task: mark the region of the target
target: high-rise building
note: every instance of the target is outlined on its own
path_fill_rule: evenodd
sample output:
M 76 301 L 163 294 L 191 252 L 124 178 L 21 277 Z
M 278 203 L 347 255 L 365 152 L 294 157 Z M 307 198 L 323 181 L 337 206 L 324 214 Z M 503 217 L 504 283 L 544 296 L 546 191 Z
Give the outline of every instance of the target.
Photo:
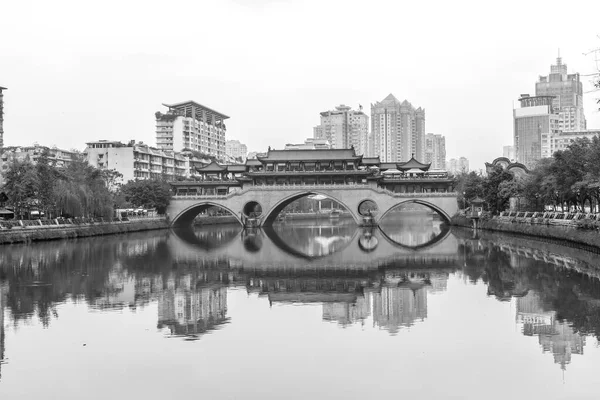
M 170 105 L 162 104 L 168 108 L 168 113 L 155 112 L 157 145 L 158 149 L 175 151 L 190 150 L 196 151 L 215 157 L 219 160 L 224 160 L 226 148 L 225 140 L 226 128 L 224 120 L 230 118 L 225 115 L 193 101 L 189 101 Z
M 552 96 L 552 112 L 559 115 L 558 129 L 562 131 L 580 131 L 586 129 L 586 122 L 583 107 L 583 87 L 578 73 L 570 74 L 567 73 L 567 65 L 562 63 L 562 60 L 559 54 L 555 65 L 551 65 L 551 70 L 549 76 L 540 76 L 535 88 L 536 96 Z
M 507 158 L 512 162 L 516 161 L 515 160 L 515 153 L 514 146 L 510 145 L 506 145 L 508 146 L 503 146 L 503 157 Z
M 338 149 L 354 147 L 357 155 L 366 155 L 368 147 L 368 137 L 369 117 L 362 110 L 362 106 L 359 106 L 359 110 L 353 110 L 348 106 L 342 104 L 333 110 L 325 111 L 320 113 L 321 124 L 313 128 L 314 139 L 325 139 L 330 143 L 332 148 Z
M 425 150 L 424 163 L 431 163 L 431 169 L 445 169 L 446 165 L 446 160 L 445 137 L 439 134 L 429 133 L 425 135 Z
M 465 157 L 460 157 L 459 159 L 451 158 L 446 164 L 446 170 L 452 174 L 467 173 L 470 171 L 469 166 L 469 160 Z
M 379 156 L 382 162 L 392 162 L 407 161 L 413 156 L 420 160 L 425 159 L 425 110 L 420 107 L 416 109 L 405 99 L 402 103 L 391 94 L 383 100 L 371 105 L 371 123 L 374 146 L 374 152 L 371 156 Z
M 574 131 L 568 131 L 553 133 L 550 135 L 548 141 L 542 141 L 542 158 L 552 157 L 555 152 L 560 150 L 564 150 L 577 139 L 582 139 L 586 138 L 591 141 L 596 136 L 600 136 L 600 132 L 599 128 L 594 130 Z
M 549 145 L 551 135 L 560 131 L 559 126 L 559 115 L 553 112 L 553 108 L 554 96 L 530 96 L 524 93 L 519 100 L 521 107 L 513 110 L 514 126 L 514 148 L 516 161 L 525 165 L 531 168 L 542 158 L 542 154 L 548 154 L 550 150 Z
M 3 98 L 3 90 L 4 90 L 8 89 L 0 86 L 0 151 L 3 147 L 3 137 L 4 133 L 3 126 L 4 118 L 3 105 L 4 107 Z
M 241 158 L 242 160 L 246 159 L 248 153 L 246 144 L 244 144 L 237 140 L 227 140 L 226 143 L 226 155 L 231 157 L 235 159 Z

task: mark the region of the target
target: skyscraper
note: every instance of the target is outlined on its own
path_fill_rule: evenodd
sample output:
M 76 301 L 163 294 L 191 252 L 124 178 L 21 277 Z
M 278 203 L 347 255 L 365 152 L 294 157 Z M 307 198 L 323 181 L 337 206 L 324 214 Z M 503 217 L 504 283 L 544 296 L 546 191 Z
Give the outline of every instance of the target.
M 369 117 L 362 110 L 362 106 L 357 110 L 353 110 L 348 106 L 342 104 L 333 110 L 325 111 L 320 113 L 320 125 L 316 126 L 313 131 L 315 139 L 326 139 L 330 143 L 332 148 L 338 149 L 354 147 L 357 155 L 366 155 L 368 150 L 368 137 Z
M 555 99 L 553 96 L 536 96 L 532 97 L 527 94 L 523 94 L 519 100 L 522 107 L 513 110 L 514 126 L 514 148 L 516 161 L 522 163 L 528 167 L 532 167 L 542 158 L 542 154 L 546 154 L 549 152 L 550 138 L 552 134 L 560 131 L 559 126 L 559 115 L 553 112 L 553 103 Z
M 583 107 L 583 87 L 578 73 L 570 74 L 567 73 L 567 65 L 562 63 L 560 55 L 556 60 L 556 64 L 551 66 L 551 70 L 549 76 L 540 76 L 535 88 L 536 96 L 553 96 L 552 105 L 552 112 L 559 115 L 559 120 L 558 129 L 562 131 L 580 131 L 586 129 L 586 122 Z
M 175 151 L 190 150 L 197 151 L 223 160 L 225 156 L 225 141 L 226 127 L 223 120 L 230 118 L 225 115 L 193 101 L 189 101 L 170 105 L 162 104 L 168 108 L 168 113 L 155 112 L 157 147 L 162 150 L 171 150 Z
M 371 105 L 371 122 L 374 145 L 374 156 L 379 156 L 382 161 L 387 162 L 408 161 L 413 155 L 419 160 L 424 160 L 425 156 L 425 110 L 421 108 L 416 109 L 406 100 L 400 103 L 391 93 L 384 100 Z
M 246 144 L 241 143 L 239 140 L 227 140 L 226 143 L 226 154 L 231 157 L 236 159 L 241 157 L 244 161 L 248 153 Z
M 431 168 L 436 169 L 444 169 L 446 166 L 446 160 L 445 137 L 439 134 L 429 133 L 425 135 L 425 155 L 423 159 L 425 163 L 431 163 Z
M 0 86 L 0 151 L 3 147 L 3 137 L 4 133 L 3 128 L 4 117 L 3 108 L 3 90 L 4 90 L 8 89 Z

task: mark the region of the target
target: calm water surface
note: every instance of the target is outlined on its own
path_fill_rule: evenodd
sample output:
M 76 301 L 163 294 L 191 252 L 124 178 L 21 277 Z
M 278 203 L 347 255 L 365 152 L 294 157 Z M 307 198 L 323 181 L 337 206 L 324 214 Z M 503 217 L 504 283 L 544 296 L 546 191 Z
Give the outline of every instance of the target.
M 580 250 L 522 238 L 485 234 L 474 239 L 470 231 L 450 231 L 432 215 L 397 215 L 378 229 L 358 229 L 342 218 L 338 221 L 293 221 L 268 230 L 242 231 L 236 226 L 224 226 L 0 247 L 0 399 L 58 398 L 63 399 L 165 399 L 179 397 L 214 399 L 400 398 L 453 399 L 600 399 L 600 256 Z

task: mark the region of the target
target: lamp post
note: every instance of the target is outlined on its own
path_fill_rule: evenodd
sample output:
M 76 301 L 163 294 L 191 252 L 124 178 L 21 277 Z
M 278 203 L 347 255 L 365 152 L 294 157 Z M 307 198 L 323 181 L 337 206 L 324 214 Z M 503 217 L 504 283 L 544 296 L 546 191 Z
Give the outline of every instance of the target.
M 465 196 L 466 192 L 463 191 L 462 193 L 463 197 L 463 210 L 466 210 L 466 201 Z

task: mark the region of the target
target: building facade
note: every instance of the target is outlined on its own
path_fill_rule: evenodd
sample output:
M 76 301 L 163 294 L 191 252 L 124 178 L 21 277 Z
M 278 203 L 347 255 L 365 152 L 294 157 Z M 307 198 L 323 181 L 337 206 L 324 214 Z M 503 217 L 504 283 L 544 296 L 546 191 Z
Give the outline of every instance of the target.
M 562 131 L 580 131 L 586 129 L 586 123 L 583 106 L 583 87 L 578 73 L 568 74 L 567 69 L 567 65 L 562 63 L 560 56 L 556 60 L 556 64 L 551 66 L 550 74 L 547 76 L 540 76 L 535 88 L 536 96 L 552 96 L 552 112 L 559 115 L 558 125 L 558 129 Z
M 446 165 L 446 158 L 445 137 L 442 135 L 429 133 L 425 135 L 425 155 L 424 157 L 425 163 L 431 163 L 431 167 L 438 170 L 445 169 Z
M 88 143 L 84 153 L 86 159 L 90 165 L 99 169 L 115 170 L 124 175 L 118 183 L 126 183 L 131 180 L 138 180 L 164 178 L 172 180 L 197 176 L 196 168 L 200 168 L 208 164 L 210 160 L 202 160 L 192 156 L 191 152 L 177 152 L 155 148 L 142 143 L 134 143 L 133 141 L 126 145 L 117 141 L 100 140 Z
M 4 129 L 3 131 L 4 116 L 3 107 L 4 109 L 3 91 L 7 89 L 8 88 L 2 87 L 0 85 L 0 151 L 1 151 L 4 145 Z
M 313 137 L 316 139 L 326 140 L 331 144 L 331 148 L 340 149 L 354 147 L 358 154 L 367 155 L 368 143 L 369 116 L 362 111 L 362 106 L 357 110 L 353 110 L 348 106 L 342 104 L 333 110 L 325 111 L 320 113 L 320 125 L 313 128 Z
M 510 145 L 506 145 L 508 146 L 503 146 L 503 157 L 507 158 L 508 159 L 512 162 L 516 161 L 515 154 L 514 146 Z
M 244 161 L 246 159 L 248 152 L 246 145 L 237 140 L 226 140 L 226 155 L 234 159 L 240 158 Z
M 35 164 L 40 156 L 45 152 L 50 163 L 55 166 L 61 168 L 66 167 L 80 155 L 77 152 L 53 147 L 42 146 L 38 144 L 34 144 L 30 146 L 11 146 L 3 148 L 0 148 L 0 187 L 5 183 L 3 177 L 13 160 L 17 160 L 22 161 L 27 159 Z
M 391 94 L 383 100 L 371 105 L 371 129 L 373 137 L 374 154 L 371 156 L 379 156 L 383 162 L 397 162 L 409 160 L 413 156 L 418 159 L 425 160 L 425 110 L 420 107 L 416 109 L 405 99 L 402 103 Z
M 162 150 L 174 151 L 193 150 L 215 157 L 220 160 L 225 159 L 226 149 L 226 126 L 223 122 L 229 117 L 193 101 L 189 101 L 170 105 L 162 104 L 168 108 L 167 113 L 156 112 L 156 137 L 157 147 Z
M 600 136 L 600 130 L 585 130 L 581 131 L 566 131 L 554 133 L 543 139 L 542 146 L 542 158 L 552 157 L 555 152 L 560 150 L 564 150 L 572 143 L 576 140 L 586 138 L 590 140 L 597 136 Z
M 531 169 L 542 158 L 542 154 L 549 154 L 550 135 L 560 133 L 559 115 L 553 111 L 553 106 L 555 98 L 552 96 L 530 96 L 524 93 L 519 100 L 520 104 L 520 108 L 513 110 L 514 132 L 514 145 L 516 161 L 525 165 Z

